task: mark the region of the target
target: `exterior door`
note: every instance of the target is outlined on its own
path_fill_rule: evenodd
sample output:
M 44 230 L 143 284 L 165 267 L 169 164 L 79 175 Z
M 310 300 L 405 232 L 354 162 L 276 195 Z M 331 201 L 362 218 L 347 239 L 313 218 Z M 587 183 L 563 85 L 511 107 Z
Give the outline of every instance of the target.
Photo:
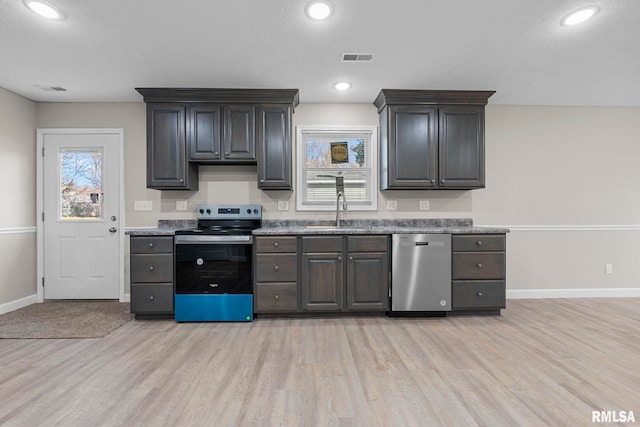
M 120 155 L 122 132 L 105 130 L 70 130 L 66 133 L 62 130 L 39 130 L 39 141 L 43 146 L 42 181 L 43 225 L 42 230 L 43 294 L 45 299 L 116 299 L 120 298 L 121 256 L 122 237 L 120 211 Z

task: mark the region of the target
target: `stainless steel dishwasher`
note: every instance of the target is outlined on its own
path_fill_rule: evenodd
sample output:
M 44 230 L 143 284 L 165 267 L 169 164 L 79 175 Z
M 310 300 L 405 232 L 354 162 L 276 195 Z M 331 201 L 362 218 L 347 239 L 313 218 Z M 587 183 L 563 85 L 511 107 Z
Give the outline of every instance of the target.
M 451 310 L 451 234 L 393 234 L 392 239 L 392 256 L 391 313 L 412 312 L 445 312 Z

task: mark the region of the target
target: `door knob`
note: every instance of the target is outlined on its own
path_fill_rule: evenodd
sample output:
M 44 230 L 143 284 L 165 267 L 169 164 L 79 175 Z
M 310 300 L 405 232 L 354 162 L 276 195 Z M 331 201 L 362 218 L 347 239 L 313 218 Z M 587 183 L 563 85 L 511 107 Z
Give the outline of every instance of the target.
M 110 229 L 109 227 L 109 232 L 114 233 L 118 230 L 117 229 L 116 227 L 111 227 Z

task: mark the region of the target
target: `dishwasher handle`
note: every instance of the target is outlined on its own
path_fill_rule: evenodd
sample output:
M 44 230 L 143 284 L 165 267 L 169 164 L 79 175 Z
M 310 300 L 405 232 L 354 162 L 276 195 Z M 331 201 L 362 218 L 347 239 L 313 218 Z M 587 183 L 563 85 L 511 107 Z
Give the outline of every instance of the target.
M 443 246 L 446 244 L 443 242 L 415 242 L 415 246 Z

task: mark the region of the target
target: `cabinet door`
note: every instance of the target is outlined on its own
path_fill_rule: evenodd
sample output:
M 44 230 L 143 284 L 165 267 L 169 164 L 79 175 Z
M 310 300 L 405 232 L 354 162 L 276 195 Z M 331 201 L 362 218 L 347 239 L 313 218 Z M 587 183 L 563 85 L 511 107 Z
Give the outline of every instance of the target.
M 438 172 L 437 157 L 437 109 L 432 107 L 421 107 L 389 106 L 388 111 L 388 123 L 387 154 L 380 157 L 387 159 L 388 165 L 382 167 L 383 170 L 387 169 L 387 189 L 425 189 L 435 187 Z
M 342 255 L 337 253 L 304 253 L 302 256 L 302 306 L 303 310 L 312 311 L 338 311 L 342 310 L 343 302 L 343 287 L 342 280 L 343 270 Z
M 484 107 L 464 106 L 447 106 L 439 108 L 439 179 L 438 186 L 446 188 L 484 188 Z
M 223 151 L 225 160 L 236 160 L 243 162 L 255 161 L 256 157 L 255 152 L 255 107 L 250 105 L 240 105 L 236 106 L 225 106 L 223 109 Z
M 198 190 L 197 166 L 188 162 L 186 142 L 186 106 L 182 104 L 150 103 L 147 106 L 147 187 L 157 189 L 181 189 Z
M 349 253 L 348 257 L 347 272 L 347 310 L 374 310 L 387 311 L 389 300 L 388 288 L 389 279 L 388 260 L 388 253 Z
M 201 104 L 188 107 L 188 119 L 189 129 L 188 136 L 189 156 L 190 160 L 196 161 L 221 160 L 220 137 L 221 132 L 220 123 L 220 107 L 213 104 Z
M 292 169 L 291 160 L 292 152 L 291 129 L 291 107 L 263 105 L 258 108 L 258 120 L 256 132 L 257 136 L 257 157 L 258 187 L 262 189 L 292 189 Z

